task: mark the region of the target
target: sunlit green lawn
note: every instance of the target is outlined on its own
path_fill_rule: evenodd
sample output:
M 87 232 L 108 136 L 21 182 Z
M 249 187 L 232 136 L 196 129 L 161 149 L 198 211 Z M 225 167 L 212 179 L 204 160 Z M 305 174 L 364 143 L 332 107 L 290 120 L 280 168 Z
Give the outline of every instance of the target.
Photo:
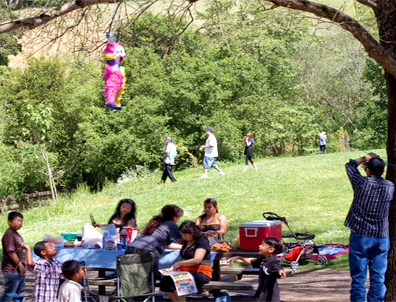
M 83 185 L 72 194 L 61 195 L 59 203 L 55 205 L 46 205 L 24 211 L 24 225 L 20 232 L 29 245 L 41 240 L 45 234 L 56 235 L 64 231 L 80 232 L 83 224 L 90 221 L 89 213 L 93 214 L 97 222 L 106 223 L 113 212 L 117 202 L 124 197 L 132 198 L 137 203 L 137 219 L 138 227 L 142 228 L 153 215 L 158 214 L 162 206 L 173 202 L 185 210 L 181 221 L 188 219 L 193 220 L 202 213 L 203 201 L 208 197 L 214 197 L 218 202 L 219 211 L 227 216 L 228 222 L 227 240 L 236 235 L 239 223 L 262 219 L 262 212 L 270 211 L 286 217 L 293 231 L 298 232 L 310 232 L 316 234 L 315 243 L 348 243 L 348 229 L 342 225 L 352 200 L 352 190 L 346 175 L 344 165 L 349 159 L 365 155 L 361 152 L 352 152 L 310 156 L 275 158 L 257 160 L 258 171 L 250 166 L 247 172 L 242 172 L 245 163 L 218 163 L 227 175 L 218 177 L 216 170 L 211 170 L 207 179 L 199 179 L 203 169 L 201 167 L 174 173 L 179 182 L 159 186 L 160 172 L 150 173 L 120 185 L 110 184 L 100 193 L 92 194 Z M 330 268 L 341 266 L 345 267 L 348 258 L 342 255 L 326 265 Z M 7 228 L 6 216 L 0 216 L 0 236 Z M 384 158 L 385 150 L 376 150 Z M 283 224 L 283 232 L 287 233 L 287 229 Z

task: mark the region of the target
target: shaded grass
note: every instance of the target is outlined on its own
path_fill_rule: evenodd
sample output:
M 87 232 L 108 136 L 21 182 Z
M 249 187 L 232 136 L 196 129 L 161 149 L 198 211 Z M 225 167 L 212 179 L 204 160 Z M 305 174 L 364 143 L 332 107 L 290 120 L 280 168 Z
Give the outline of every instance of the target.
M 219 211 L 227 216 L 228 222 L 227 240 L 237 235 L 239 223 L 263 219 L 262 212 L 270 211 L 286 217 L 292 230 L 296 232 L 310 232 L 316 235 L 315 242 L 319 244 L 326 243 L 348 243 L 349 229 L 343 226 L 344 221 L 352 200 L 352 190 L 346 175 L 344 165 L 349 159 L 361 156 L 363 152 L 342 153 L 296 157 L 272 158 L 257 160 L 258 171 L 250 166 L 247 172 L 242 172 L 245 163 L 218 163 L 226 175 L 219 177 L 214 169 L 210 170 L 208 179 L 199 179 L 203 168 L 178 171 L 174 173 L 179 182 L 159 185 L 161 171 L 146 173 L 122 184 L 107 184 L 101 193 L 92 194 L 83 184 L 70 194 L 61 194 L 59 202 L 55 204 L 43 205 L 23 212 L 24 216 L 24 226 L 19 232 L 30 246 L 42 239 L 45 234 L 57 235 L 61 232 L 80 232 L 84 223 L 90 223 L 89 213 L 93 214 L 97 222 L 106 223 L 113 212 L 118 201 L 123 198 L 131 198 L 137 203 L 137 226 L 142 229 L 152 216 L 158 214 L 164 205 L 172 203 L 184 208 L 184 215 L 181 220 L 193 220 L 202 213 L 204 200 L 208 197 L 214 197 L 218 202 Z M 330 261 L 325 266 L 331 269 L 348 267 L 347 257 L 344 255 Z M 0 235 L 8 228 L 5 215 L 0 222 Z M 379 154 L 385 159 L 385 150 L 378 150 Z M 283 232 L 288 234 L 288 229 L 283 224 Z

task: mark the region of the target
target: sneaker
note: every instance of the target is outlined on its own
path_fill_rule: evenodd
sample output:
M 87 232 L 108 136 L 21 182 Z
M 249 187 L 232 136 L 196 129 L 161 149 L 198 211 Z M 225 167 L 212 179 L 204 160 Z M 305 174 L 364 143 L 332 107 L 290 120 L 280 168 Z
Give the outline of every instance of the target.
M 207 178 L 208 177 L 207 174 L 204 174 L 200 177 L 198 178 Z
M 225 173 L 221 171 L 221 172 L 218 173 L 218 175 L 225 175 Z

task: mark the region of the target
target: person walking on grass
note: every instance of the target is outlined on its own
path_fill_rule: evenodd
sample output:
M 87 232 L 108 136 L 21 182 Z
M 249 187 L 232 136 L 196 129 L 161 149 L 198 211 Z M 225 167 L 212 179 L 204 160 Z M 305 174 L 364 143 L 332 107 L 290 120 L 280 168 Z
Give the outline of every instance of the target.
M 204 178 L 208 177 L 207 173 L 209 168 L 213 167 L 217 170 L 219 175 L 224 175 L 225 173 L 220 170 L 215 161 L 215 157 L 218 157 L 218 153 L 217 142 L 216 138 L 213 134 L 213 130 L 210 128 L 206 128 L 205 132 L 208 137 L 205 143 L 205 145 L 200 146 L 199 150 L 201 151 L 205 149 L 204 159 L 203 164 L 204 170 L 204 174 L 199 178 Z
M 367 264 L 369 268 L 370 278 L 370 286 L 367 295 L 367 301 L 384 301 L 384 297 L 386 290 L 384 283 L 387 266 L 387 257 L 390 244 L 389 241 L 389 226 L 388 217 L 390 204 L 393 198 L 394 188 L 394 184 L 390 181 L 386 180 L 381 177 L 384 171 L 385 166 L 385 162 L 374 153 L 370 153 L 365 156 L 349 161 L 346 165 L 346 171 L 352 186 L 354 194 L 352 203 L 344 224 L 351 230 L 349 241 L 349 259 L 350 273 L 352 280 L 350 294 L 350 301 L 366 301 L 366 295 L 365 282 L 367 274 Z M 367 175 L 367 177 L 362 176 L 358 170 L 359 164 L 364 164 L 363 168 Z
M 248 166 L 248 162 L 250 161 L 254 168 L 257 169 L 258 169 L 256 165 L 252 159 L 252 155 L 253 155 L 252 151 L 252 147 L 254 143 L 254 139 L 252 133 L 247 133 L 247 134 L 244 138 L 244 142 L 245 148 L 244 155 L 246 155 L 244 172 L 247 170 Z
M 319 144 L 320 150 L 319 155 L 321 154 L 325 154 L 327 142 L 327 139 L 326 132 L 324 131 L 319 134 Z
M 172 182 L 176 182 L 177 181 L 173 175 L 172 170 L 172 168 L 175 163 L 175 158 L 177 154 L 176 146 L 173 143 L 173 141 L 171 137 L 166 137 L 165 142 L 163 149 L 164 154 L 161 158 L 165 165 L 164 171 L 162 177 L 162 183 L 165 183 L 168 176 L 170 178 Z

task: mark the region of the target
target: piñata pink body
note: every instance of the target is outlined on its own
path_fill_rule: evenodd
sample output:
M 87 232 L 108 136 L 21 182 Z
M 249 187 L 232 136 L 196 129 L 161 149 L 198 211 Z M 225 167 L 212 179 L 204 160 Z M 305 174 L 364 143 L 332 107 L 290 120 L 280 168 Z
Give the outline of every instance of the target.
M 111 104 L 115 104 L 119 106 L 119 99 L 116 103 L 117 93 L 122 87 L 125 82 L 124 76 L 123 72 L 120 67 L 120 62 L 126 55 L 123 47 L 119 44 L 111 40 L 111 37 L 109 42 L 114 42 L 112 43 L 107 43 L 106 47 L 103 52 L 107 63 L 105 66 L 103 75 L 105 83 L 104 93 L 106 100 L 106 105 Z

